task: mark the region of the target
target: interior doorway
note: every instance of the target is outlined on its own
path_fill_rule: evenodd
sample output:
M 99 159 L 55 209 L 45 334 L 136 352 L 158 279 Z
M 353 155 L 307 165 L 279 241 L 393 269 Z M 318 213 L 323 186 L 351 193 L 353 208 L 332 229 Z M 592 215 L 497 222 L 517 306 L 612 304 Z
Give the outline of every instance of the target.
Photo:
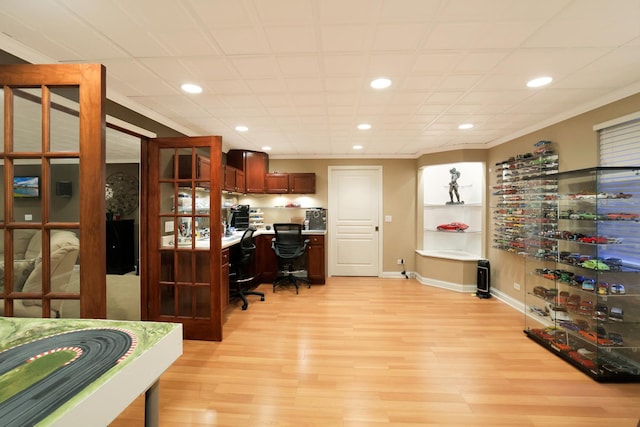
M 328 253 L 329 262 L 328 269 L 329 276 L 380 276 L 380 269 L 382 256 L 380 219 L 382 215 L 382 166 L 330 166 L 328 173 L 329 194 L 328 207 L 330 213 L 328 226 L 330 235 Z

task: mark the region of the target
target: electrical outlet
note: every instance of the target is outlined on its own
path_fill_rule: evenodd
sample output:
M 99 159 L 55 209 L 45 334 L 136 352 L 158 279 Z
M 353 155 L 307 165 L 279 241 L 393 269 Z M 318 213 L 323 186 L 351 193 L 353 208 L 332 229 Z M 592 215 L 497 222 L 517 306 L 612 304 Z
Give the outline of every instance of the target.
M 519 283 L 515 282 L 514 283 L 514 289 L 519 291 L 520 289 L 521 291 L 521 285 Z
M 397 264 L 400 265 L 403 263 L 402 260 L 402 258 L 398 258 L 397 260 Z

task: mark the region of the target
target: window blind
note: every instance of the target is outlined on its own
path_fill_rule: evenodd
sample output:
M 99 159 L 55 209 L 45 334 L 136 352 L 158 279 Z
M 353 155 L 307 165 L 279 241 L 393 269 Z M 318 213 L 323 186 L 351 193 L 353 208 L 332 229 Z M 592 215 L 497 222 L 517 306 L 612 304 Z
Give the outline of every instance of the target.
M 599 133 L 600 161 L 600 166 L 636 166 L 640 165 L 640 119 L 636 119 L 628 122 L 601 129 Z
M 600 165 L 605 167 L 626 166 L 640 166 L 640 118 L 634 119 L 599 129 L 599 149 Z M 640 249 L 640 239 L 638 235 L 639 225 L 632 221 L 600 221 L 598 227 L 598 233 L 607 236 L 614 236 L 622 238 L 624 245 L 605 245 L 597 254 L 603 258 L 612 257 L 621 259 L 624 267 L 635 269 L 640 268 L 637 260 Z M 598 184 L 598 192 L 623 193 L 632 194 L 633 200 L 632 205 L 636 207 L 636 199 L 640 198 L 640 192 L 638 188 L 638 176 L 640 169 L 636 171 L 617 172 L 602 174 Z M 621 209 L 628 209 L 628 205 L 617 206 L 613 204 L 610 208 L 604 203 L 600 210 L 604 213 L 617 212 Z

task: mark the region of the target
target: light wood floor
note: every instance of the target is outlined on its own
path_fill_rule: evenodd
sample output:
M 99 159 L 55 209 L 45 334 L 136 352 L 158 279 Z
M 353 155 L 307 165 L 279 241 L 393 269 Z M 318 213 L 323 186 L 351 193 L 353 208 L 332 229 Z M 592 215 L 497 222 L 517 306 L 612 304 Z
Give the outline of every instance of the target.
M 299 296 L 286 287 L 273 294 L 269 285 L 259 286 L 266 294 L 266 301 L 260 302 L 254 297 L 246 312 L 237 305 L 228 310 L 222 343 L 184 341 L 184 355 L 161 377 L 161 426 L 338 427 L 415 426 L 562 426 L 635 427 L 640 417 L 640 384 L 599 384 L 525 337 L 523 330 L 524 315 L 495 299 L 481 300 L 469 295 L 424 286 L 411 279 L 330 278 L 325 286 L 301 287 Z M 143 426 L 143 400 L 139 397 L 111 426 Z

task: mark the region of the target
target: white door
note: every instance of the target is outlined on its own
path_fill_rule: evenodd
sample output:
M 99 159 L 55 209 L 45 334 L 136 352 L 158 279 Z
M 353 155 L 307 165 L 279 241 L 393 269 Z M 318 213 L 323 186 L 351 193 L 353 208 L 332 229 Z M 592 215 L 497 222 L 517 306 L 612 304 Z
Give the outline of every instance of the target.
M 380 220 L 381 214 L 382 166 L 330 166 L 328 175 L 329 193 L 328 214 L 329 224 L 329 276 L 379 276 L 382 251 L 380 247 L 381 240 Z

